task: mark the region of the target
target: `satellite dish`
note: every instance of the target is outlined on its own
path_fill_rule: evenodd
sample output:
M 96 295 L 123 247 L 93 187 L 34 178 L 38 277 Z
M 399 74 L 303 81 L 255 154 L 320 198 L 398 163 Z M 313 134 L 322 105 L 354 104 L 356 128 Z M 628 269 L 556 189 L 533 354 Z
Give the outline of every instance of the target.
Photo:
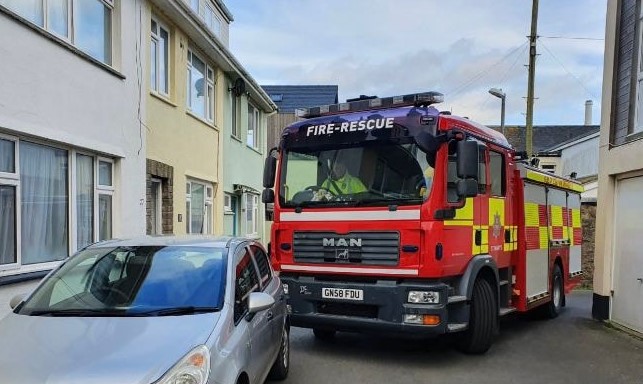
M 246 89 L 246 85 L 244 80 L 241 78 L 237 78 L 234 83 L 234 85 L 231 89 L 233 93 L 236 97 L 238 97 L 244 94 Z

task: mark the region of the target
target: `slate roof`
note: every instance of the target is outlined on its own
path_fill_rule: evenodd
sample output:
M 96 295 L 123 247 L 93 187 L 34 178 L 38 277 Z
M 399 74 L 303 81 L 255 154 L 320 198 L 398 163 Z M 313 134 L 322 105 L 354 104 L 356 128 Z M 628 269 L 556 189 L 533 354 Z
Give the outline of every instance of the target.
M 532 145 L 534 153 L 543 152 L 561 145 L 600 131 L 600 125 L 539 125 L 533 127 Z M 525 126 L 507 125 L 505 127 L 507 141 L 518 151 L 526 151 Z M 500 126 L 488 126 L 491 128 L 500 131 Z
M 338 85 L 261 85 L 264 90 L 278 107 L 280 113 L 293 113 L 298 108 L 304 108 L 323 105 L 334 104 L 338 103 Z

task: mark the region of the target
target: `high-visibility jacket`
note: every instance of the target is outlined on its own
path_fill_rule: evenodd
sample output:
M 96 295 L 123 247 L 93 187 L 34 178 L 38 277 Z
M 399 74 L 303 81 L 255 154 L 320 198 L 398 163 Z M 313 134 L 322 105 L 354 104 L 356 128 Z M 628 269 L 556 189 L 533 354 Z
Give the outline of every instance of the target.
M 336 180 L 326 179 L 322 184 L 321 188 L 328 190 L 331 193 L 336 195 L 349 194 L 353 194 L 367 191 L 367 189 L 358 177 L 351 176 L 347 171 L 342 178 Z

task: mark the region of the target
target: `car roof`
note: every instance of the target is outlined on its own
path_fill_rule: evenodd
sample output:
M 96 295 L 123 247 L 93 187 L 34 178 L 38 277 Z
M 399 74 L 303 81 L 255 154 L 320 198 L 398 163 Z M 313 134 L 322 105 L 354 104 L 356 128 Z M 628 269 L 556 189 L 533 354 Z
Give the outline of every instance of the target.
M 198 235 L 166 235 L 164 236 L 144 236 L 125 239 L 117 239 L 102 241 L 91 245 L 87 248 L 113 247 L 150 246 L 195 246 L 211 248 L 228 248 L 239 243 L 246 241 L 253 241 L 253 239 L 240 237 L 224 236 Z

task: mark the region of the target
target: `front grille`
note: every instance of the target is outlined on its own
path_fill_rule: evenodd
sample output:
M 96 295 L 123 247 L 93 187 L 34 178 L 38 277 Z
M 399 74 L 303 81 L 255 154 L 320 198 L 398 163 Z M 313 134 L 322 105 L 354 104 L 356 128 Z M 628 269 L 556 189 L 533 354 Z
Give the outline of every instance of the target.
M 366 265 L 380 265 L 393 266 L 399 263 L 399 253 L 400 236 L 399 232 L 351 232 L 345 235 L 341 235 L 334 232 L 294 232 L 293 244 L 294 262 L 311 263 L 359 264 Z
M 368 318 L 378 318 L 378 307 L 374 305 L 354 304 L 350 303 L 330 302 L 317 302 L 317 313 L 324 314 L 346 316 Z

